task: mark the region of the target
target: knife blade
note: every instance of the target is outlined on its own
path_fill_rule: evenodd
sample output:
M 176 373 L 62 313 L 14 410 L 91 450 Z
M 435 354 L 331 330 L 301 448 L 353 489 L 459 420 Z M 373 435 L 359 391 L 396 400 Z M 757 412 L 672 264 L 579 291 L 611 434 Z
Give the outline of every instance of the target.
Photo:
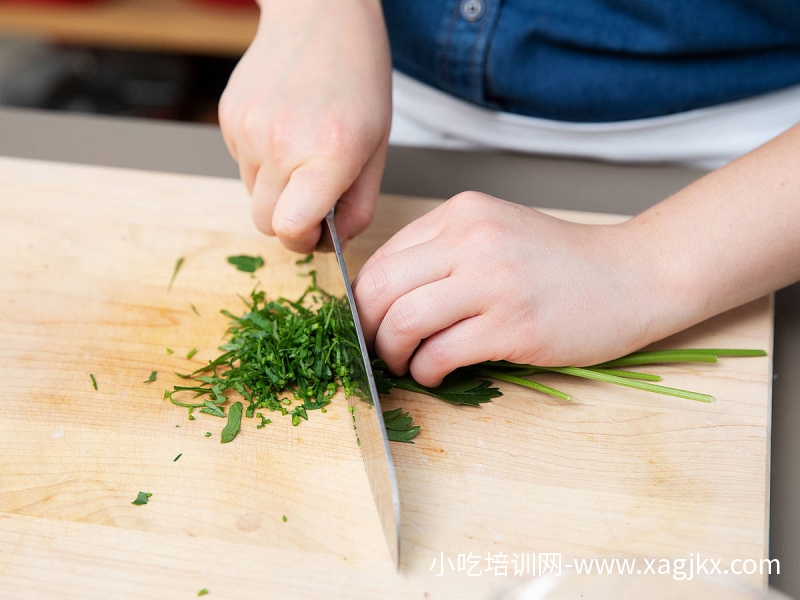
M 328 214 L 323 224 L 321 240 L 317 248 L 334 252 L 342 275 L 360 353 L 361 361 L 355 361 L 364 369 L 351 375 L 352 381 L 356 382 L 363 396 L 353 395 L 347 398 L 352 411 L 354 427 L 373 497 L 391 557 L 398 569 L 400 556 L 400 507 L 398 487 L 379 398 L 364 337 L 334 220 L 335 208 Z

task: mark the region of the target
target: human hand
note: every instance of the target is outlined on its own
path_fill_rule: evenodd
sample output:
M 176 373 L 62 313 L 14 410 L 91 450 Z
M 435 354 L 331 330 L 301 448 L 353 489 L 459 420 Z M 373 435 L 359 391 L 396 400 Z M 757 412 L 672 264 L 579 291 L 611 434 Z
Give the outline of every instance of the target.
M 422 385 L 435 386 L 453 369 L 489 360 L 501 360 L 545 366 L 590 365 L 628 353 L 649 342 L 647 329 L 657 301 L 646 268 L 648 255 L 626 224 L 605 226 L 576 224 L 550 217 L 536 210 L 477 193 L 469 192 L 458 195 L 400 231 L 369 259 L 354 282 L 354 292 L 365 335 L 375 351 L 396 375 L 409 371 Z
M 320 237 L 322 221 L 333 205 L 337 204 L 336 225 L 343 243 L 360 233 L 371 221 L 383 171 L 391 118 L 391 58 L 379 0 L 344 0 L 340 2 L 261 0 L 261 16 L 257 35 L 233 73 L 219 103 L 220 124 L 227 147 L 239 165 L 241 177 L 253 201 L 253 216 L 256 226 L 267 235 L 276 235 L 286 247 L 299 253 L 312 250 Z

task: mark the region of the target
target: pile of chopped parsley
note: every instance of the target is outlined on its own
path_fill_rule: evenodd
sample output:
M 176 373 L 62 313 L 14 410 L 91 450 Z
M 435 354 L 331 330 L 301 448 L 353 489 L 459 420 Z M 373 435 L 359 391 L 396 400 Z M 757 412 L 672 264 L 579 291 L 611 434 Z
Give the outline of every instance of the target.
M 228 420 L 221 439 L 223 443 L 233 440 L 240 430 L 242 417 L 260 419 L 258 429 L 271 422 L 261 411 L 275 413 L 290 417 L 294 426 L 307 419 L 309 411 L 324 410 L 341 386 L 347 395 L 364 397 L 365 377 L 356 335 L 346 298 L 335 297 L 317 286 L 315 270 L 307 274 L 311 282 L 302 296 L 296 300 L 281 298 L 269 300 L 264 291 L 254 290 L 245 301 L 246 311 L 240 317 L 225 310 L 221 311 L 231 322 L 226 343 L 219 348 L 223 354 L 191 373 L 177 375 L 192 381 L 192 385 L 176 385 L 164 395 L 174 404 L 187 408 L 191 420 L 195 410 Z M 418 434 L 419 427 L 413 426 L 407 413 L 387 411 L 386 415 L 393 428 L 386 429 L 390 440 L 409 442 Z M 238 401 L 229 406 L 227 416 L 222 406 L 227 402 L 226 391 L 236 391 L 247 404 L 246 408 Z

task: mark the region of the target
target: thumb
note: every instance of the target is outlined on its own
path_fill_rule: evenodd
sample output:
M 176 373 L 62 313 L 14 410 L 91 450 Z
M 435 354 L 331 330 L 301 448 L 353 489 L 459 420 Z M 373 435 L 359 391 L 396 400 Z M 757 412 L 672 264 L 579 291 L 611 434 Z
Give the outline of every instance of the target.
M 330 210 L 352 183 L 357 173 L 355 169 L 341 160 L 317 158 L 305 161 L 292 172 L 286 185 L 279 197 L 275 207 L 272 219 L 272 229 L 285 247 L 299 253 L 307 253 L 314 249 L 321 235 L 321 223 Z

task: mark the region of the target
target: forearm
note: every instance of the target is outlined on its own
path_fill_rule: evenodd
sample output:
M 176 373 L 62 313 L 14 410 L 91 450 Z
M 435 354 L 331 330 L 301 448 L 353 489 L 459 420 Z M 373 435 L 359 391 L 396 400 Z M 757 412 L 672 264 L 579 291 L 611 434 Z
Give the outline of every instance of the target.
M 648 316 L 644 342 L 656 340 L 724 311 L 747 302 L 800 279 L 800 124 L 747 155 L 708 175 L 628 222 L 625 226 L 637 241 L 633 245 L 650 264 L 653 276 L 647 283 L 653 304 Z

